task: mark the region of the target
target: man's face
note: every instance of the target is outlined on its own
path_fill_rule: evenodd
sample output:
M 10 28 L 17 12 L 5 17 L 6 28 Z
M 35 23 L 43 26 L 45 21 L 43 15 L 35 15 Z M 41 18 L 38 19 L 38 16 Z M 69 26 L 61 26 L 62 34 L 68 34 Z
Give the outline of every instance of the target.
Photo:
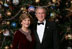
M 43 22 L 45 18 L 46 14 L 45 15 L 45 10 L 43 9 L 37 9 L 36 12 L 36 16 L 38 20 L 38 21 Z

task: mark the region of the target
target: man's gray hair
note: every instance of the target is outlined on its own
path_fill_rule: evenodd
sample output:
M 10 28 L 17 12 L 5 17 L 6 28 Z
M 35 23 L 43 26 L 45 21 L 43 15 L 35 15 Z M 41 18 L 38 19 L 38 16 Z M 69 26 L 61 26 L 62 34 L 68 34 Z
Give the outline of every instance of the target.
M 39 9 L 43 9 L 46 13 L 46 8 L 41 6 L 36 7 L 36 8 L 35 12 L 36 11 Z

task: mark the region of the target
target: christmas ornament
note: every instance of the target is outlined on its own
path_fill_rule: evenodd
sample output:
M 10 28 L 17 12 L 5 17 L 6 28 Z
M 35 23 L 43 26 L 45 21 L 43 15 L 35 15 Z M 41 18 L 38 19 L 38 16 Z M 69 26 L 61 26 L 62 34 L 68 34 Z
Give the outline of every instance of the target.
M 28 9 L 28 12 L 35 11 L 35 7 L 34 6 L 30 6 Z
M 68 34 L 68 39 L 72 39 L 72 34 Z
M 9 7 L 9 6 L 6 2 L 6 0 L 4 4 L 5 7 Z
M 3 4 L 2 0 L 1 2 L 0 0 L 0 4 Z
M 56 13 L 54 12 L 52 13 L 50 13 L 50 17 L 53 18 L 57 17 L 56 16 Z
M 72 4 L 72 0 L 71 0 L 71 4 Z
M 41 1 L 39 0 L 35 0 L 36 3 L 39 3 Z
M 22 13 L 26 13 L 27 11 L 26 7 L 21 7 Z
M 24 10 L 23 6 L 22 8 L 21 6 L 21 10 Z
M 11 16 L 11 12 L 9 11 L 6 12 L 7 16 Z
M 21 10 L 26 11 L 27 11 L 26 7 L 21 7 Z
M 10 23 L 8 20 L 6 24 L 9 25 Z
M 4 36 L 9 36 L 10 34 L 9 35 L 9 30 L 7 29 L 5 29 L 3 33 Z
M 5 46 L 5 49 L 9 49 L 9 46 Z
M 52 0 L 53 3 L 56 3 L 56 0 Z
M 10 0 L 7 0 L 8 3 Z
M 10 25 L 13 27 L 16 27 L 17 24 L 14 22 Z
M 68 40 L 72 39 L 72 34 L 66 34 L 65 37 L 66 40 Z
M 19 4 L 19 0 L 13 0 L 13 4 L 16 5 L 18 5 Z

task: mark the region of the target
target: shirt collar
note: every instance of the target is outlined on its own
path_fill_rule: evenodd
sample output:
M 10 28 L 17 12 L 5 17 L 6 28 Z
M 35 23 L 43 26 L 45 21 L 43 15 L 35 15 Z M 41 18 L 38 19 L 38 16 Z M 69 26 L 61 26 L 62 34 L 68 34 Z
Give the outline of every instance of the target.
M 46 20 L 44 20 L 43 23 L 46 24 Z M 40 23 L 40 21 L 37 22 Z

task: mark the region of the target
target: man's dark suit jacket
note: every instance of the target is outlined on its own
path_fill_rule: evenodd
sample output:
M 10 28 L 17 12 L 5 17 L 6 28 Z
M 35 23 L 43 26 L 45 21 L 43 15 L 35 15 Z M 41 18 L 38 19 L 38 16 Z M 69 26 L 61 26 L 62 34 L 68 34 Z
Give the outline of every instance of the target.
M 58 43 L 58 39 L 57 35 L 58 37 L 56 29 L 55 25 L 56 26 L 54 22 L 50 22 L 47 20 L 46 19 L 46 24 L 44 34 L 43 38 L 42 43 L 40 43 L 39 38 L 37 32 L 37 22 L 34 22 L 34 28 L 33 26 L 35 36 L 36 42 L 36 47 L 34 48 L 39 49 L 58 49 L 59 47 Z

